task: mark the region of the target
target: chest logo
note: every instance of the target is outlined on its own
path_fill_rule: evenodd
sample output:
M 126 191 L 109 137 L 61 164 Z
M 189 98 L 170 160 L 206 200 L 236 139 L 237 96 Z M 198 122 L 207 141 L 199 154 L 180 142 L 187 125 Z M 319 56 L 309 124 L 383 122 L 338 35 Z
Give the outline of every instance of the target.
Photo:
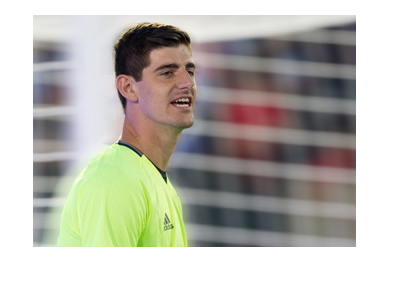
M 167 214 L 165 212 L 164 223 L 164 231 L 170 230 L 174 228 L 174 227 L 169 218 Z

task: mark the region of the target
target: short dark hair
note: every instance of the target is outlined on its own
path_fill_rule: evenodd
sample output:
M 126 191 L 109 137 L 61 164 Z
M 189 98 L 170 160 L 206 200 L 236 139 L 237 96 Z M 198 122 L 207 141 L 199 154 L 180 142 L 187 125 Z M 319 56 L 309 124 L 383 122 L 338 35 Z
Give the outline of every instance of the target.
M 130 75 L 137 81 L 142 81 L 142 70 L 150 64 L 149 55 L 152 50 L 165 47 L 176 47 L 182 44 L 186 45 L 191 52 L 191 41 L 189 35 L 184 31 L 174 26 L 156 23 L 141 23 L 124 32 L 119 39 L 114 47 L 114 51 L 115 55 L 114 60 L 115 73 L 116 77 L 121 74 Z M 126 106 L 126 98 L 122 96 L 118 89 L 118 95 L 122 104 L 124 111 Z

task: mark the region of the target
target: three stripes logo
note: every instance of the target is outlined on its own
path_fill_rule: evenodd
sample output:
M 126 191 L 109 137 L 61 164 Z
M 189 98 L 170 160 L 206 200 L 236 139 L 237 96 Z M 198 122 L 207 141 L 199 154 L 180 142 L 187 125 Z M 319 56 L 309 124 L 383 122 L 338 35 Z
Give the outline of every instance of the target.
M 164 231 L 169 230 L 174 228 L 174 227 L 166 213 L 165 212 L 164 223 Z

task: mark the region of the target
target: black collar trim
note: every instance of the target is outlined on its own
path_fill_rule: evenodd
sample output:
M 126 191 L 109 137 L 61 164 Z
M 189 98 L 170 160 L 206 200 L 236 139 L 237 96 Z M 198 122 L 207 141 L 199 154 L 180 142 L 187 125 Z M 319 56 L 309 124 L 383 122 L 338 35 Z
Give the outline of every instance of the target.
M 141 157 L 143 156 L 143 152 L 142 152 L 137 148 L 131 144 L 127 142 L 120 140 L 116 143 L 118 144 L 129 148 L 139 155 Z M 167 173 L 158 168 L 154 163 L 149 160 L 156 168 L 159 172 L 163 178 L 166 183 L 167 183 Z
M 137 148 L 131 144 L 127 142 L 120 140 L 119 139 L 118 144 L 126 147 L 127 147 L 131 149 L 135 152 L 141 157 L 142 157 L 143 153 Z

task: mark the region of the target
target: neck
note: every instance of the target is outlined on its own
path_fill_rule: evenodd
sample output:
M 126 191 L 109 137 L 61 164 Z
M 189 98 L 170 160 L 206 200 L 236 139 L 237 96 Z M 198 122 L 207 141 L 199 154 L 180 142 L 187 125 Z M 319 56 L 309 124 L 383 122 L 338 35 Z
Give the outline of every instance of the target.
M 166 171 L 169 160 L 178 142 L 180 134 L 182 130 L 170 129 L 146 122 L 146 124 L 134 124 L 135 120 L 126 115 L 124 121 L 122 133 L 120 139 L 133 145 L 139 149 L 150 161 L 163 171 Z

